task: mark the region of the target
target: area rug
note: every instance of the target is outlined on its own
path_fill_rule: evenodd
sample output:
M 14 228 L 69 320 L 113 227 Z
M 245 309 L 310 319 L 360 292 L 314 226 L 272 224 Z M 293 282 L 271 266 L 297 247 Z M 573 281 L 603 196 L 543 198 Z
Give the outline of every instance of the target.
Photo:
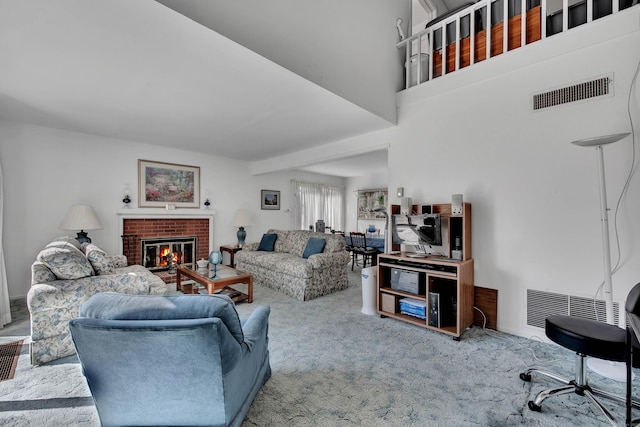
M 16 341 L 4 344 L 0 344 L 0 381 L 3 381 L 13 379 L 22 347 L 23 340 Z

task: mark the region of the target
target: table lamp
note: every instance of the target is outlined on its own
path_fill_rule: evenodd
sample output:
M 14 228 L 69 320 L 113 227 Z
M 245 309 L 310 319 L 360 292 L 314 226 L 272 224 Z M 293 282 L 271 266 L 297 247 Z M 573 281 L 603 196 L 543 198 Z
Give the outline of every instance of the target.
M 65 230 L 80 230 L 77 234 L 76 239 L 81 243 L 91 243 L 91 240 L 84 230 L 91 230 L 102 229 L 103 227 L 95 212 L 91 206 L 78 205 L 74 205 L 69 210 L 58 228 Z
M 239 227 L 237 234 L 238 244 L 240 248 L 244 245 L 246 236 L 245 226 L 250 226 L 254 224 L 251 217 L 247 210 L 243 209 L 238 209 L 234 215 L 232 220 L 231 225 L 235 227 Z

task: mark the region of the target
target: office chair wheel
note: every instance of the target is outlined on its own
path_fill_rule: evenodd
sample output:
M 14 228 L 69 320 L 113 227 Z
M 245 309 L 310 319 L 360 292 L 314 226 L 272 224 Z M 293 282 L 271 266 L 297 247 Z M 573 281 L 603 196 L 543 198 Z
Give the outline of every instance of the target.
M 522 373 L 520 373 L 520 379 L 527 382 L 530 382 L 532 377 L 531 376 L 530 374 Z
M 534 403 L 534 401 L 528 401 L 528 406 L 530 410 L 538 412 L 541 412 L 541 406 Z

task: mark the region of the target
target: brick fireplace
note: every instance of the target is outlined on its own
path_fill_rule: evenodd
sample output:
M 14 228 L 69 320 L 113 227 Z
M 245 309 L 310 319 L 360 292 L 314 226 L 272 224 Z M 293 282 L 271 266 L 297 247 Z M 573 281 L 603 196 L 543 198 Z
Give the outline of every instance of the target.
M 185 241 L 195 241 L 195 248 L 193 252 L 185 256 L 185 260 L 192 263 L 200 259 L 207 259 L 212 247 L 213 212 L 195 211 L 186 211 L 179 213 L 170 213 L 156 209 L 124 209 L 118 211 L 121 239 L 121 253 L 127 256 L 129 264 L 137 264 L 144 265 L 150 261 L 143 258 L 143 242 L 178 242 L 181 248 L 189 248 L 189 244 L 185 245 Z M 158 270 L 158 261 L 152 261 L 152 270 Z

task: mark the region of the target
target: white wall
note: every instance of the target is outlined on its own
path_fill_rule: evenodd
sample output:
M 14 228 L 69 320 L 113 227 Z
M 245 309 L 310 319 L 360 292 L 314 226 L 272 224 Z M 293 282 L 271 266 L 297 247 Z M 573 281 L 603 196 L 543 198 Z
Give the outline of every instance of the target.
M 90 135 L 0 121 L 0 161 L 5 179 L 3 241 L 5 251 L 10 298 L 25 297 L 30 285 L 30 267 L 40 249 L 52 238 L 62 235 L 76 235 L 73 231 L 59 230 L 58 225 L 72 204 L 88 204 L 94 207 L 105 229 L 88 232 L 93 241 L 111 253 L 117 253 L 120 237 L 115 210 L 122 208 L 122 191 L 124 184 L 129 184 L 133 194 L 133 207 L 137 206 L 137 159 L 144 159 L 199 166 L 201 173 L 201 197 L 208 190 L 215 211 L 213 247 L 236 242 L 236 229 L 229 224 L 236 209 L 245 207 L 252 214 L 255 224 L 247 228 L 247 241 L 257 241 L 268 228 L 290 228 L 292 221 L 285 209 L 291 206 L 291 178 L 304 179 L 313 182 L 343 183 L 343 179 L 307 173 L 276 173 L 257 176 L 250 175 L 250 163 L 128 141 L 109 139 Z M 261 189 L 281 190 L 281 210 L 260 210 L 260 193 Z
M 389 150 L 390 188 L 405 186 L 405 193 L 416 201 L 449 202 L 452 193 L 463 193 L 465 200 L 473 203 L 473 251 L 476 285 L 499 289 L 498 329 L 525 335 L 540 331 L 526 326 L 526 289 L 535 289 L 592 297 L 602 281 L 603 269 L 595 149 L 578 148 L 569 141 L 631 130 L 627 109 L 631 82 L 640 58 L 637 8 L 632 13 L 570 32 L 511 53 L 510 71 L 505 73 L 498 68 L 507 62 L 507 56 L 477 66 L 492 77 L 479 81 L 471 79 L 473 70 L 450 75 L 451 90 L 445 93 L 423 93 L 421 100 L 400 105 L 398 139 Z M 635 262 L 640 254 L 640 225 L 637 220 L 640 207 L 640 177 L 636 174 L 620 208 L 618 230 L 623 255 L 621 268 L 614 278 L 614 299 L 623 300 L 630 288 L 640 280 L 640 264 Z M 554 107 L 537 112 L 531 111 L 532 94 L 609 74 L 614 75 L 613 96 Z M 631 137 L 605 148 L 609 205 L 613 208 L 629 172 L 632 149 Z M 636 85 L 631 94 L 632 114 L 639 124 L 638 103 L 640 91 Z M 582 42 L 589 37 L 607 41 L 599 43 Z M 615 36 L 608 24 L 615 24 L 619 33 Z
M 271 60 L 392 123 L 396 123 L 396 113 L 393 101 L 396 91 L 403 87 L 402 56 L 394 45 L 400 40 L 396 29 L 396 19 L 402 17 L 406 31 L 411 15 L 411 0 L 326 0 L 319 2 L 283 0 L 230 2 L 205 2 L 198 0 L 158 0 L 162 3 L 199 22 Z
M 260 212 L 264 224 L 267 224 L 267 228 L 257 229 L 252 233 L 252 229 L 247 229 L 247 241 L 259 241 L 262 235 L 268 228 L 293 229 L 295 225 L 293 214 L 295 201 L 291 181 L 294 180 L 312 183 L 317 183 L 341 186 L 345 186 L 345 179 L 338 177 L 323 175 L 300 171 L 289 171 L 285 172 L 276 172 L 253 177 L 256 184 L 256 188 L 261 188 L 277 190 L 281 191 L 281 211 L 270 211 L 266 210 Z M 268 221 L 269 217 L 275 214 L 279 222 L 272 223 Z M 273 188 L 264 188 L 265 182 L 269 182 Z M 281 218 L 284 213 L 285 218 Z M 258 198 L 260 193 L 258 189 Z
M 463 193 L 464 199 L 473 205 L 473 229 L 472 250 L 475 263 L 475 285 L 498 289 L 498 329 L 523 336 L 544 335 L 542 330 L 526 326 L 526 288 L 593 297 L 603 278 L 602 250 L 595 150 L 576 147 L 569 141 L 631 130 L 627 108 L 630 85 L 640 58 L 639 8 L 635 8 L 518 50 L 443 77 L 440 81 L 407 90 L 398 95 L 399 123 L 396 128 L 342 141 L 343 146 L 388 143 L 390 204 L 396 203 L 395 189 L 402 186 L 415 203 L 450 203 L 452 193 Z M 640 222 L 640 178 L 636 172 L 620 207 L 618 226 L 622 256 L 620 269 L 614 276 L 614 300 L 623 301 L 631 287 L 640 281 Z M 614 73 L 613 95 L 532 112 L 532 94 Z M 611 223 L 613 263 L 616 259 L 613 225 L 613 210 L 630 168 L 632 152 L 631 137 L 605 148 L 609 205 L 612 209 Z M 640 126 L 640 90 L 636 85 L 631 94 L 631 114 L 635 120 L 636 133 Z
M 425 97 L 423 101 L 400 106 L 401 136 L 390 150 L 390 187 L 405 186 L 406 193 L 418 201 L 448 202 L 452 193 L 463 193 L 466 200 L 473 203 L 473 250 L 476 285 L 499 289 L 498 329 L 524 335 L 540 332 L 526 326 L 526 288 L 593 297 L 603 277 L 596 161 L 594 149 L 578 148 L 569 141 L 631 130 L 626 108 L 630 85 L 640 57 L 637 10 L 631 19 L 618 19 L 618 25 L 626 24 L 635 31 L 606 42 L 582 48 L 575 42 L 586 37 L 578 28 L 556 40 L 557 44 L 571 46 L 566 53 L 530 63 L 523 51 L 510 53 L 522 66 L 506 74 L 493 69 L 494 77 L 468 84 L 465 74 L 452 84 L 458 87 L 445 94 Z M 614 299 L 623 300 L 631 287 L 640 280 L 640 264 L 634 262 L 640 254 L 640 225 L 637 221 L 640 204 L 639 176 L 635 175 L 620 211 L 618 227 L 623 257 L 621 269 L 614 277 Z M 614 96 L 555 107 L 538 112 L 531 110 L 531 94 L 608 74 L 614 73 Z M 632 148 L 631 138 L 605 148 L 609 204 L 613 208 L 629 171 Z M 533 57 L 550 52 L 552 39 L 528 48 Z M 638 125 L 638 99 L 640 91 L 635 87 L 632 94 L 632 113 Z M 608 30 L 594 23 L 591 31 Z

